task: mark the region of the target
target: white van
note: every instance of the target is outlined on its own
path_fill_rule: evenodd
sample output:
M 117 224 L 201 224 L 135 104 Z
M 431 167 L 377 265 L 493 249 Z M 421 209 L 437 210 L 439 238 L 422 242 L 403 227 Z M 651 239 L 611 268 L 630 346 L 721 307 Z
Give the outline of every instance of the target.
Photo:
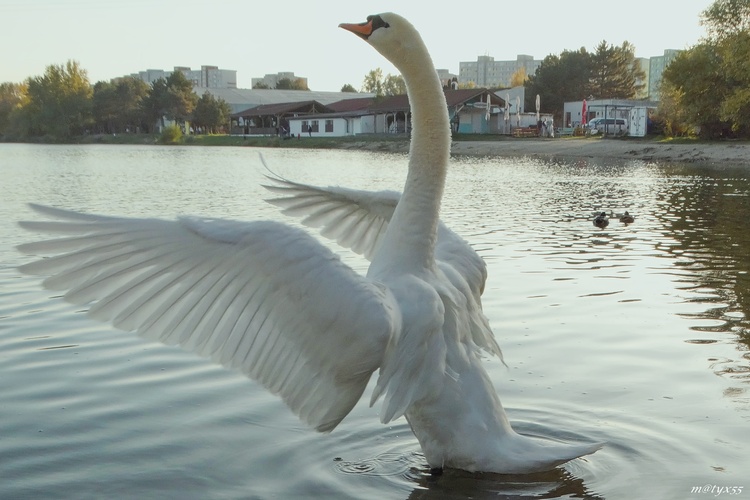
M 617 134 L 622 134 L 627 132 L 627 120 L 622 118 L 602 118 L 599 117 L 591 119 L 588 123 L 589 133 L 593 135 L 600 133 Z

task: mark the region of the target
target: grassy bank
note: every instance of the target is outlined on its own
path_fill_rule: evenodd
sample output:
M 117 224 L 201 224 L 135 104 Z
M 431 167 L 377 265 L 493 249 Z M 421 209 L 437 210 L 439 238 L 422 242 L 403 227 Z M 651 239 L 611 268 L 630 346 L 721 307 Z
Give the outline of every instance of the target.
M 400 136 L 364 135 L 341 137 L 307 137 L 283 139 L 275 136 L 251 137 L 220 135 L 192 135 L 183 137 L 170 144 L 177 145 L 255 147 L 274 147 L 297 148 L 331 149 L 351 147 L 364 142 L 404 144 L 408 143 L 408 136 Z M 136 144 L 149 144 L 154 145 L 163 144 L 160 135 L 146 134 L 128 134 L 106 135 L 81 136 L 69 142 L 77 144 L 111 144 L 115 145 Z

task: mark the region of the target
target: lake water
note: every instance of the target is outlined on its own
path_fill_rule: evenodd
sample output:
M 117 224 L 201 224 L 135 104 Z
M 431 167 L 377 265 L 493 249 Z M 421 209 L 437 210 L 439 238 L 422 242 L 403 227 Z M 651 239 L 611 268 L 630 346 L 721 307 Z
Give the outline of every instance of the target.
M 20 229 L 14 221 L 34 217 L 25 204 L 31 202 L 113 215 L 166 217 L 188 214 L 244 219 L 287 219 L 268 203 L 257 149 L 245 148 L 0 145 L 0 458 L 0 498 L 214 498 L 354 498 L 359 499 L 502 498 L 691 499 L 750 498 L 750 168 L 629 162 L 564 162 L 494 158 L 453 158 L 442 218 L 477 249 L 488 263 L 489 279 L 482 299 L 508 366 L 489 358 L 485 364 L 515 427 L 522 432 L 564 439 L 607 441 L 605 449 L 546 474 L 508 476 L 450 471 L 433 479 L 404 418 L 386 426 L 378 422 L 379 405 L 367 407 L 371 385 L 362 401 L 332 434 L 321 435 L 307 428 L 276 398 L 248 379 L 174 347 L 156 345 L 87 318 L 83 311 L 42 290 L 39 279 L 18 274 L 16 266 L 27 261 L 13 246 L 39 238 Z M 362 152 L 267 149 L 262 152 L 277 173 L 300 182 L 370 189 L 400 189 L 405 177 L 406 155 Z M 592 226 L 593 213 L 599 210 L 634 213 L 636 222 L 627 226 L 615 220 L 603 231 Z M 349 253 L 344 259 L 361 271 L 367 263 Z

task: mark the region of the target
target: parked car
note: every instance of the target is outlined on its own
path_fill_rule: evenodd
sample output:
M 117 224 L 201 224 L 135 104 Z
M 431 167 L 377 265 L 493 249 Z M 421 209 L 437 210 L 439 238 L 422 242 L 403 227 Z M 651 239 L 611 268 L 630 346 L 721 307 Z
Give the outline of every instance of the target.
M 627 120 L 620 118 L 602 118 L 598 117 L 591 119 L 588 123 L 589 132 L 591 135 L 600 133 L 617 134 L 627 133 Z

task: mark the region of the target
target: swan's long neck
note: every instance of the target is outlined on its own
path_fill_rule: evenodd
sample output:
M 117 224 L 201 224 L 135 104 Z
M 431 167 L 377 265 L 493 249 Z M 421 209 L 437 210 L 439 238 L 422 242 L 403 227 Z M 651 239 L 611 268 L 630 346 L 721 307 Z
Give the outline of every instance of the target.
M 408 52 L 409 57 L 404 62 L 393 62 L 401 72 L 406 84 L 412 118 L 412 126 L 408 174 L 402 196 L 390 222 L 381 248 L 388 254 L 398 259 L 384 264 L 393 267 L 413 270 L 418 269 L 432 269 L 434 265 L 434 249 L 436 240 L 440 206 L 450 153 L 450 126 L 445 95 L 430 56 L 421 39 L 417 39 Z

